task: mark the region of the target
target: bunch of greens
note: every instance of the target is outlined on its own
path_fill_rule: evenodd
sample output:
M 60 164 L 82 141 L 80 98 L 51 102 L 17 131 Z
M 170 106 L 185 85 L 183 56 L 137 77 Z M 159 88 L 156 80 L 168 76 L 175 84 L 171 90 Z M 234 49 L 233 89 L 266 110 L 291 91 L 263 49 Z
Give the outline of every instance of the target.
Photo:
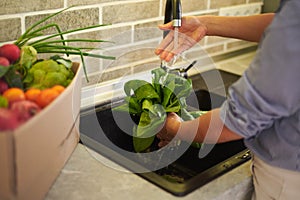
M 130 114 L 139 117 L 139 124 L 133 128 L 133 142 L 135 151 L 140 152 L 144 151 L 151 146 L 154 141 L 156 134 L 163 124 L 167 116 L 167 113 L 174 112 L 178 114 L 183 120 L 191 120 L 199 116 L 202 112 L 188 112 L 187 107 L 186 98 L 192 93 L 192 81 L 181 77 L 175 74 L 166 73 L 163 69 L 159 68 L 151 71 L 152 75 L 152 83 L 142 80 L 131 80 L 125 83 L 124 90 L 127 96 L 125 98 L 125 102 L 126 103 L 114 108 L 115 111 L 129 112 Z
M 72 55 L 79 55 L 83 66 L 85 76 L 87 81 L 88 81 L 87 73 L 84 58 L 85 56 L 106 59 L 115 59 L 114 57 L 91 53 L 87 51 L 98 48 L 87 46 L 72 46 L 72 43 L 89 43 L 87 44 L 95 43 L 108 42 L 108 41 L 93 39 L 86 38 L 72 39 L 65 39 L 67 34 L 79 32 L 85 30 L 94 29 L 102 26 L 106 26 L 106 24 L 102 24 L 69 30 L 65 31 L 61 31 L 61 29 L 57 23 L 52 22 L 46 23 L 52 18 L 71 8 L 72 7 L 67 8 L 59 11 L 50 15 L 49 15 L 38 21 L 31 26 L 13 43 L 21 49 L 21 53 L 19 61 L 13 65 L 10 66 L 5 69 L 0 67 L 0 75 L 5 76 L 8 81 L 11 87 L 13 86 L 23 88 L 22 81 L 26 77 L 28 72 L 33 65 L 37 60 L 37 55 L 43 53 L 47 53 L 65 55 L 67 56 Z M 65 65 L 68 69 L 73 63 L 68 59 L 63 58 L 59 59 L 56 58 L 55 60 L 60 63 Z M 49 29 L 54 28 L 57 32 L 49 35 L 45 35 L 45 30 Z M 19 74 L 15 74 L 16 70 Z
M 72 80 L 74 76 L 74 74 L 71 68 L 67 68 L 64 64 L 59 63 L 53 59 L 49 59 L 34 63 L 32 66 L 28 71 L 26 76 L 23 82 L 26 88 L 33 88 L 44 89 L 52 87 L 55 85 L 61 85 L 65 87 L 67 87 Z

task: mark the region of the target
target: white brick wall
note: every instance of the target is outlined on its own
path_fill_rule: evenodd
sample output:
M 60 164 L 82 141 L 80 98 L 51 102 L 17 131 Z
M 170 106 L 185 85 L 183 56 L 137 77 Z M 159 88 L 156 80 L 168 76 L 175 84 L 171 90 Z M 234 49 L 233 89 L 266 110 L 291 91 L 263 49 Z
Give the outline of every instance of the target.
M 165 0 L 88 0 L 84 1 L 80 0 L 53 0 L 49 1 L 35 0 L 25 0 L 19 5 L 8 0 L 2 0 L 0 4 L 2 8 L 0 12 L 0 24 L 3 27 L 9 27 L 5 30 L 1 29 L 0 40 L 0 44 L 12 42 L 28 27 L 28 23 L 31 23 L 41 15 L 52 13 L 72 5 L 79 5 L 69 10 L 64 18 L 59 20 L 60 27 L 72 28 L 80 26 L 107 23 L 112 23 L 111 25 L 100 28 L 90 32 L 83 31 L 81 35 L 74 35 L 69 37 L 78 37 L 82 36 L 100 39 L 107 39 L 116 42 L 110 46 L 103 46 L 103 53 L 123 58 L 129 56 L 129 59 L 113 62 L 106 60 L 87 59 L 89 76 L 91 81 L 85 85 L 95 84 L 100 81 L 104 82 L 121 76 L 125 73 L 133 73 L 142 71 L 144 66 L 147 71 L 158 63 L 157 57 L 153 54 L 149 53 L 149 48 L 153 50 L 160 40 L 162 33 L 157 29 L 157 25 L 163 22 L 164 14 Z M 224 0 L 182 0 L 183 15 L 196 15 L 211 14 L 218 15 L 220 8 L 236 5 L 250 5 L 253 3 L 262 2 L 262 0 L 234 0 L 230 1 Z M 196 46 L 202 51 L 206 50 L 209 55 L 217 55 L 251 46 L 254 44 L 240 41 L 215 37 L 207 37 Z M 144 49 L 146 53 L 137 51 L 137 48 Z M 91 14 L 90 10 L 97 10 L 96 13 Z M 110 70 L 102 71 L 107 68 Z M 146 65 L 142 62 L 145 61 Z

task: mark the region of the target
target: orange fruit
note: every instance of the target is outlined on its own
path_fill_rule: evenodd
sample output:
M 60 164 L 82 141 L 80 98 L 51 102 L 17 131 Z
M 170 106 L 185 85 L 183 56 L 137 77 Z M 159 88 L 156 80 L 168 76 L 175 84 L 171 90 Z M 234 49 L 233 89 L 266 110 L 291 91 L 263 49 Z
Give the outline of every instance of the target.
M 60 93 L 62 93 L 64 91 L 65 87 L 61 85 L 56 85 L 51 88 L 52 89 L 58 91 Z
M 58 96 L 59 96 L 59 92 L 50 88 L 49 88 L 42 90 L 40 94 L 37 99 L 36 103 L 42 108 L 46 107 L 48 105 Z
M 19 88 L 10 88 L 6 90 L 5 90 L 2 95 L 4 97 L 8 100 L 9 103 L 15 102 L 16 101 L 25 100 L 25 94 L 23 90 Z
M 41 91 L 40 89 L 35 88 L 31 88 L 29 89 L 25 92 L 25 96 L 27 100 L 33 101 L 36 102 L 39 95 L 40 95 Z

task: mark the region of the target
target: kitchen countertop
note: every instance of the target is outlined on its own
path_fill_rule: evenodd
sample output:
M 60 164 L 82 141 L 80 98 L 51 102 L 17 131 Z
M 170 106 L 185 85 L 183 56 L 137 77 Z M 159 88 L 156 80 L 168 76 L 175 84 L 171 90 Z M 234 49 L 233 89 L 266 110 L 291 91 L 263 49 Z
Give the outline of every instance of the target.
M 250 169 L 250 161 L 247 162 L 219 177 L 189 194 L 182 197 L 177 197 L 163 190 L 135 174 L 128 172 L 124 169 L 116 164 L 89 149 L 82 144 L 78 144 L 76 148 L 49 191 L 44 200 L 64 200 L 68 199 L 77 200 L 91 200 L 95 199 L 99 200 L 129 199 L 136 199 L 143 200 L 158 199 L 171 200 L 175 199 L 192 200 L 196 199 L 219 200 L 233 200 L 246 200 L 251 198 L 252 186 Z M 223 61 L 217 63 L 217 68 L 238 74 L 241 74 L 246 69 L 254 54 L 255 53 L 248 53 L 243 55 Z
M 110 166 L 109 161 L 99 155 L 98 154 L 97 160 L 84 145 L 79 144 L 75 150 L 47 195 L 46 200 L 64 200 L 68 199 L 77 200 L 97 200 L 132 199 L 144 200 L 157 199 L 172 200 L 179 199 L 186 200 L 205 199 L 209 200 L 214 199 L 216 200 L 249 199 L 252 191 L 251 180 L 251 175 L 249 169 L 250 162 L 247 162 L 218 178 L 189 194 L 183 197 L 177 197 L 167 192 L 148 182 L 139 176 L 128 172 L 118 170 L 108 166 Z

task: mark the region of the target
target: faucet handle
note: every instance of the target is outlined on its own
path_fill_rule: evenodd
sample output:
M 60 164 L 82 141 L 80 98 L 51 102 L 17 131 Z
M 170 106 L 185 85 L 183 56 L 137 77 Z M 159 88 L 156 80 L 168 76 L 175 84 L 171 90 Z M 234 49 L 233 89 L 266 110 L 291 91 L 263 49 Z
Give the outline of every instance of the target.
M 176 67 L 171 64 L 171 66 L 169 66 L 167 65 L 169 64 L 164 61 L 162 61 L 160 67 L 165 71 L 168 73 L 170 73 L 178 75 L 185 78 L 188 78 L 188 73 L 187 73 L 189 69 L 190 69 L 195 65 L 197 61 L 195 59 L 194 61 L 187 66 L 188 67 L 180 66 Z

